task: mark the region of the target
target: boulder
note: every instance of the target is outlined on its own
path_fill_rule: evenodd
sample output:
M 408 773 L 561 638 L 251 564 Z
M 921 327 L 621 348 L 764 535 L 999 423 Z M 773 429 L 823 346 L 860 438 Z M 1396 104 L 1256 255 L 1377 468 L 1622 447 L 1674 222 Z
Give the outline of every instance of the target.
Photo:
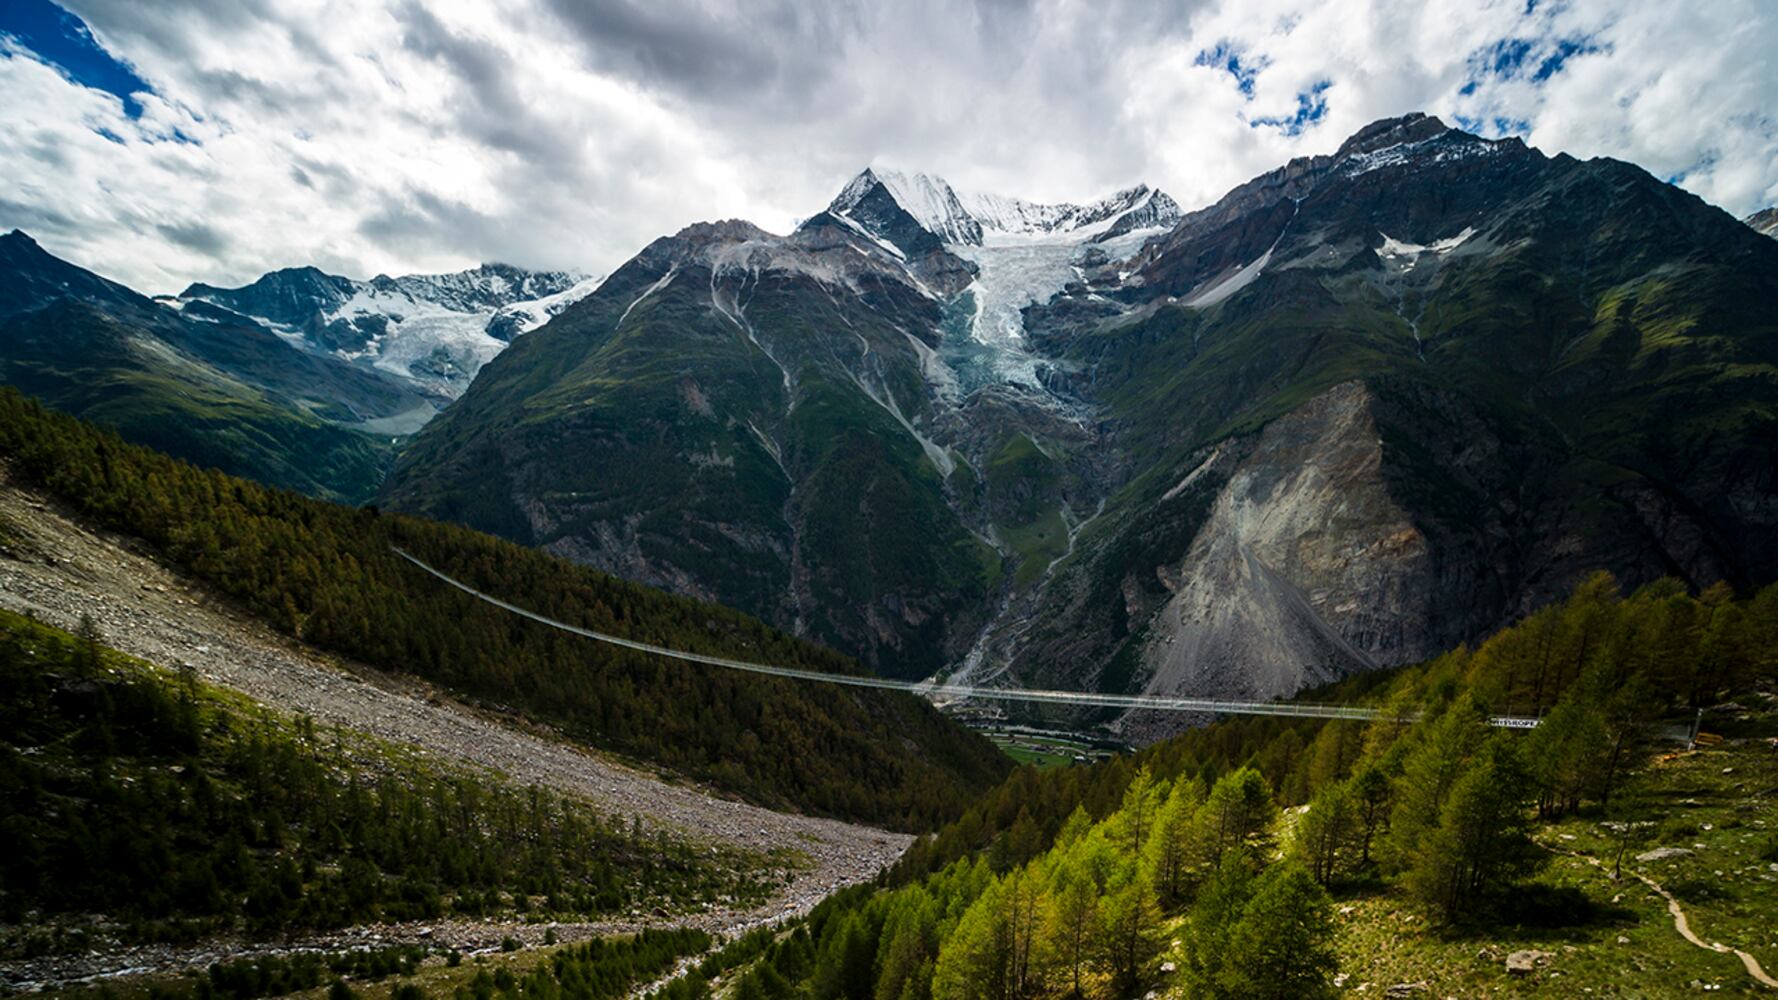
M 1688 856 L 1693 852 L 1689 849 L 1673 847 L 1661 847 L 1636 855 L 1639 862 L 1650 862 Z
M 1546 962 L 1551 957 L 1549 953 L 1536 950 L 1523 950 L 1513 952 L 1506 957 L 1505 966 L 1508 973 L 1514 975 L 1529 975 Z

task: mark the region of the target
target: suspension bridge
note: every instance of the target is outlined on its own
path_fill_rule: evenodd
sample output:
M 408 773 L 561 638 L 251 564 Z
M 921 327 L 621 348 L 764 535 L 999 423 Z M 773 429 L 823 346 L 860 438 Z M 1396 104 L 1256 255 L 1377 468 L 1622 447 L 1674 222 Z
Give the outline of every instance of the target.
M 996 687 L 901 681 L 869 675 L 846 675 L 746 661 L 697 652 L 679 650 L 569 624 L 500 599 L 452 577 L 402 549 L 391 546 L 395 554 L 444 583 L 489 604 L 538 623 L 597 642 L 677 660 L 743 672 L 816 683 L 899 691 L 937 702 L 973 699 L 1039 704 L 1222 715 L 1259 715 L 1372 721 L 1388 717 L 1381 709 L 1364 706 L 1288 701 L 1253 701 Z M 1526 730 L 1536 728 L 1539 720 L 1533 716 L 1491 716 L 1489 724 L 1502 728 Z

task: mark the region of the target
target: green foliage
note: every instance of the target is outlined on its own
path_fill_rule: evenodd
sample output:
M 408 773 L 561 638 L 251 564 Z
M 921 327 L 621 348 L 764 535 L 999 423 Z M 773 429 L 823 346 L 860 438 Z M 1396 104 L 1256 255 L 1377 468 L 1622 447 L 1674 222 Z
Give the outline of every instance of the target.
M 1299 864 L 1287 861 L 1271 867 L 1255 881 L 1252 893 L 1227 935 L 1227 949 L 1221 955 L 1214 988 L 1204 995 L 1273 1000 L 1308 1000 L 1335 995 L 1331 980 L 1339 965 L 1331 944 L 1335 931 L 1331 900 L 1313 877 Z
M 1327 884 L 1354 870 L 1363 860 L 1360 805 L 1355 790 L 1347 783 L 1328 784 L 1315 794 L 1296 831 L 1295 854 L 1319 882 Z
M 754 941 L 738 944 L 723 968 L 742 968 L 736 996 L 1087 998 L 1139 995 L 1159 977 L 1162 941 L 1178 938 L 1172 987 L 1189 997 L 1311 997 L 1331 995 L 1338 939 L 1325 882 L 1365 900 L 1390 900 L 1483 930 L 1592 911 L 1562 892 L 1514 906 L 1544 855 L 1530 839 L 1544 782 L 1575 774 L 1580 809 L 1605 805 L 1611 775 L 1642 759 L 1652 718 L 1689 702 L 1688 685 L 1706 631 L 1670 633 L 1647 623 L 1683 621 L 1711 604 L 1664 585 L 1624 598 L 1603 578 L 1579 589 L 1569 601 L 1485 642 L 1387 676 L 1345 682 L 1386 711 L 1371 724 L 1234 718 L 1089 767 L 1043 772 L 1026 767 L 936 836 L 919 841 L 882 888 L 850 890 L 826 902 L 795 935 L 810 934 L 809 949 Z M 1774 625 L 1770 589 L 1722 617 L 1720 677 L 1749 677 L 1771 655 L 1755 640 Z M 1553 705 L 1548 729 L 1525 734 L 1488 726 L 1492 703 L 1535 696 Z M 876 981 L 869 992 L 837 973 L 869 949 Z M 1587 739 L 1573 738 L 1562 719 L 1590 719 Z M 1309 808 L 1281 821 L 1278 798 Z M 1288 850 L 1278 861 L 1270 845 L 1287 831 Z M 1661 836 L 1701 836 L 1696 825 Z M 820 950 L 825 974 L 805 956 Z
M 1219 779 L 1199 812 L 1197 822 L 1199 839 L 1211 862 L 1217 862 L 1230 850 L 1258 846 L 1253 843 L 1269 830 L 1276 817 L 1277 809 L 1269 783 L 1258 771 L 1250 767 L 1243 767 Z
M 404 945 L 357 951 L 345 951 L 333 953 L 305 952 L 259 957 L 212 964 L 205 977 L 195 985 L 195 1000 L 253 1000 L 260 997 L 273 997 L 313 988 L 330 981 L 329 1000 L 349 1000 L 358 994 L 340 978 L 346 977 L 358 982 L 376 982 L 391 976 L 412 976 L 426 956 L 425 948 Z
M 836 653 L 777 632 L 741 614 L 641 587 L 464 529 L 323 503 L 197 469 L 132 445 L 0 390 L 0 446 L 16 471 L 51 489 L 88 518 L 149 541 L 175 562 L 285 632 L 380 668 L 418 675 L 494 707 L 519 710 L 558 725 L 572 738 L 648 760 L 769 804 L 918 830 L 958 814 L 964 800 L 1004 773 L 1005 760 L 986 740 L 962 730 L 914 697 L 891 692 L 840 689 L 701 668 L 587 642 L 515 618 L 427 578 L 390 551 L 396 544 L 486 591 L 555 618 L 668 646 L 836 672 L 859 669 Z
M 681 905 L 725 896 L 758 900 L 771 888 L 758 875 L 768 863 L 756 855 L 666 838 L 539 788 L 515 789 L 490 773 L 440 772 L 371 739 L 318 732 L 312 722 L 259 710 L 188 675 L 173 676 L 104 648 L 89 620 L 79 638 L 0 611 L 0 813 L 0 905 L 7 923 L 27 914 L 75 916 L 98 912 L 125 921 L 125 936 L 151 938 L 242 928 L 252 933 L 329 928 L 370 921 L 504 913 L 507 896 L 542 895 L 563 915 L 594 916 L 637 905 Z M 329 973 L 359 976 L 376 970 L 336 960 L 309 968 L 257 965 L 213 969 L 213 987 L 233 996 L 271 988 L 237 984 L 240 975 L 319 985 Z
M 453 1000 L 481 1000 L 531 998 L 535 1000 L 610 1000 L 633 995 L 636 987 L 653 980 L 671 968 L 682 957 L 706 950 L 712 941 L 706 933 L 695 929 L 648 930 L 627 938 L 601 938 L 556 950 L 549 960 L 516 977 L 503 966 L 493 975 L 482 969 L 468 985 L 456 988 Z
M 1458 919 L 1484 892 L 1499 891 L 1536 867 L 1543 857 L 1528 836 L 1530 822 L 1526 812 L 1525 771 L 1514 736 L 1502 733 L 1489 738 L 1452 784 L 1438 814 L 1437 825 L 1426 830 L 1404 859 L 1408 865 L 1405 883 L 1413 896 L 1448 920 Z

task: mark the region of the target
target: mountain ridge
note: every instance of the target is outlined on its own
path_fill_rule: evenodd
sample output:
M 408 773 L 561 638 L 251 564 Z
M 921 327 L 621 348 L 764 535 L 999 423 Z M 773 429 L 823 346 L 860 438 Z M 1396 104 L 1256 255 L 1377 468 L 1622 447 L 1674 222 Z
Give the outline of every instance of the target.
M 880 188 L 919 226 L 946 244 L 977 246 L 996 235 L 1009 237 L 1077 234 L 1095 242 L 1139 228 L 1152 228 L 1172 224 L 1181 214 L 1178 204 L 1165 194 L 1142 183 L 1087 204 L 1034 202 L 1019 198 L 978 192 L 958 192 L 941 177 L 924 173 L 907 173 L 880 167 L 868 167 L 853 178 L 827 207 L 826 213 L 853 218 L 858 207 Z
M 856 653 L 885 673 L 1060 687 L 1270 697 L 1339 675 L 1427 656 L 1540 605 L 1602 562 L 1634 581 L 1675 571 L 1693 582 L 1763 582 L 1778 570 L 1778 519 L 1757 501 L 1773 460 L 1760 432 L 1778 410 L 1760 375 L 1775 363 L 1771 325 L 1745 304 L 1778 279 L 1778 249 L 1724 214 L 1624 163 L 1545 156 L 1516 140 L 1488 140 L 1415 114 L 1369 124 L 1331 155 L 1294 160 L 1173 221 L 1095 244 L 1083 226 L 1052 233 L 1061 210 L 985 223 L 940 179 L 865 170 L 789 238 L 731 235 L 731 249 L 676 270 L 659 240 L 561 319 L 506 354 L 401 459 L 384 494 L 386 504 L 477 523 L 627 576 L 732 602 Z M 1658 436 L 1637 428 L 1635 392 L 1649 393 L 1670 416 Z M 640 465 L 659 483 L 643 493 L 592 472 Z M 865 280 L 836 280 L 811 248 L 836 247 Z M 1192 599 L 1190 580 L 1216 580 L 1216 601 Z M 1280 476 L 1294 464 L 1345 485 Z M 557 465 L 566 450 L 589 472 L 567 476 Z M 1224 606 L 1244 610 L 1213 622 L 1196 616 Z M 1433 428 L 1464 428 L 1442 444 Z

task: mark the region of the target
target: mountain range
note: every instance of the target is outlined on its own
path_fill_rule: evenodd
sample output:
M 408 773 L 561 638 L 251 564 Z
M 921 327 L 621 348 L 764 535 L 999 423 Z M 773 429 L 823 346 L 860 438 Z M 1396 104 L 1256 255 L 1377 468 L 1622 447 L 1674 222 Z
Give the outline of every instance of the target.
M 1778 323 L 1766 305 L 1778 292 L 1778 247 L 1721 211 L 1625 162 L 1546 155 L 1514 139 L 1488 140 L 1413 114 L 1368 125 L 1330 155 L 1295 160 L 1191 214 L 1144 187 L 1086 206 L 1046 206 L 958 193 L 939 178 L 868 169 L 788 237 L 735 222 L 694 226 L 648 246 L 587 298 L 495 359 L 464 395 L 405 449 L 382 494 L 387 505 L 467 522 L 633 578 L 737 606 L 856 654 L 886 673 L 1002 683 L 1271 698 L 1356 671 L 1419 660 L 1540 606 L 1601 566 L 1634 583 L 1673 573 L 1694 584 L 1758 585 L 1778 574 Z M 1125 731 L 1143 736 L 1151 720 L 1124 719 Z
M 826 208 L 782 236 L 736 220 L 698 224 L 653 242 L 602 281 L 488 265 L 459 275 L 356 282 L 296 267 L 235 290 L 196 285 L 163 304 L 89 291 L 97 276 L 0 280 L 7 377 L 63 406 L 121 423 L 20 354 L 19 317 L 37 331 L 70 327 L 52 308 L 97 316 L 140 357 L 157 344 L 230 376 L 272 409 L 372 443 L 363 465 L 395 456 L 378 504 L 468 524 L 634 580 L 735 607 L 847 652 L 888 675 L 1117 691 L 1273 697 L 1363 670 L 1417 661 L 1498 628 L 1605 567 L 1632 585 L 1662 576 L 1748 588 L 1778 578 L 1778 259 L 1768 210 L 1743 222 L 1626 162 L 1547 154 L 1410 115 L 1367 125 L 1332 154 L 1293 160 L 1189 214 L 1164 193 L 1140 184 L 1089 204 L 1046 204 L 957 190 L 939 177 L 871 168 L 851 179 Z M 313 398 L 225 363 L 190 331 L 235 332 L 269 356 L 300 358 Z M 133 435 L 186 453 L 221 432 L 183 416 Z M 343 428 L 409 413 L 400 446 Z M 1128 716 L 1111 722 L 1134 739 L 1179 723 Z M 360 499 L 310 473 L 281 484 Z M 388 394 L 377 407 L 337 412 L 368 385 Z M 231 468 L 276 483 L 282 471 Z
M 406 379 L 421 391 L 451 399 L 461 394 L 483 364 L 516 336 L 536 328 L 597 286 L 597 280 L 574 272 L 532 271 L 494 262 L 456 273 L 391 277 L 381 274 L 365 282 L 328 274 L 310 266 L 270 272 L 249 285 L 230 289 L 195 283 L 170 302 L 176 306 L 198 300 L 247 317 L 306 350 L 330 355 Z
M 180 295 L 151 298 L 52 255 L 16 229 L 0 238 L 0 377 L 63 409 L 118 429 L 124 436 L 205 465 L 332 500 L 363 501 L 375 495 L 399 437 L 413 433 L 464 388 L 482 364 L 514 337 L 542 324 L 597 283 L 572 273 L 528 271 L 496 263 L 459 273 L 355 281 L 309 268 L 282 269 L 235 290 L 195 284 Z

